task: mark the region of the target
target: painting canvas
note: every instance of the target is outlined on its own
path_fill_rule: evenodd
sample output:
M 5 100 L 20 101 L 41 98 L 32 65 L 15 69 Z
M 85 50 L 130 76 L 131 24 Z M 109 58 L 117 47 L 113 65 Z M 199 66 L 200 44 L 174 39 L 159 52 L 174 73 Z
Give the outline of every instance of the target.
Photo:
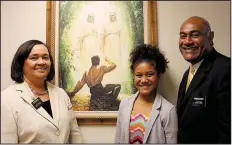
M 66 90 L 71 91 L 76 87 L 79 80 L 81 80 L 86 71 L 88 72 L 91 66 L 91 57 L 95 56 L 99 56 L 100 60 L 100 65 L 109 66 L 108 62 L 105 61 L 105 56 L 111 62 L 116 63 L 116 68 L 113 70 L 105 74 L 101 82 L 102 87 L 99 87 L 100 91 L 105 91 L 105 94 L 98 93 L 95 91 L 90 92 L 90 88 L 97 84 L 93 81 L 100 78 L 94 74 L 90 74 L 84 80 L 85 84 L 74 96 L 70 96 L 75 111 L 117 111 L 119 106 L 120 100 L 131 95 L 133 93 L 132 84 L 132 78 L 129 66 L 129 54 L 135 45 L 144 41 L 143 10 L 143 1 L 95 1 L 94 2 L 88 1 L 80 1 L 76 2 L 66 1 L 59 1 L 59 39 L 60 44 L 59 49 L 59 56 L 60 78 L 59 85 Z M 90 98 L 96 95 L 96 99 L 92 99 Z
M 55 77 L 55 84 L 64 89 L 69 95 L 73 106 L 73 110 L 79 113 L 81 118 L 87 118 L 84 114 L 92 112 L 96 113 L 103 112 L 108 113 L 108 116 L 113 115 L 109 113 L 118 111 L 119 105 L 121 100 L 133 94 L 136 90 L 133 86 L 133 77 L 130 70 L 129 55 L 133 48 L 137 45 L 145 42 L 146 36 L 151 37 L 151 33 L 149 28 L 146 29 L 146 25 L 151 27 L 150 22 L 146 21 L 144 16 L 149 17 L 147 13 L 150 9 L 144 10 L 144 1 L 60 1 L 58 2 L 53 2 L 47 10 L 51 10 L 49 15 L 47 15 L 47 41 L 51 48 L 52 54 L 55 59 L 56 76 Z M 96 68 L 103 68 L 94 70 L 93 68 L 96 64 Z M 100 63 L 95 63 L 97 59 Z M 90 116 L 100 116 L 91 114 Z M 71 93 L 74 89 L 75 93 Z

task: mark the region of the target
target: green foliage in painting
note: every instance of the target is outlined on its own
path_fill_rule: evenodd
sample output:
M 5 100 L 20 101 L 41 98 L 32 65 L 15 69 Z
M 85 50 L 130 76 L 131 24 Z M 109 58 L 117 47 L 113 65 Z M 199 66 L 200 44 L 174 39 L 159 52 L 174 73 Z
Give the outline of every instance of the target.
M 131 47 L 130 51 L 137 45 L 143 43 L 144 43 L 144 26 L 143 21 L 144 23 L 143 16 L 143 1 L 121 1 L 119 2 L 118 2 L 121 7 L 119 7 L 125 10 L 125 12 L 127 25 L 129 30 L 130 40 L 131 44 L 130 42 Z M 131 94 L 134 93 L 133 84 L 133 76 L 131 72 L 130 71 L 129 77 L 130 75 L 130 79 L 122 84 L 122 88 L 121 92 L 123 92 L 127 94 Z M 128 64 L 128 69 L 129 71 L 130 67 Z
M 59 10 L 59 34 L 60 41 L 59 48 L 59 70 L 60 68 L 59 74 L 60 78 L 59 83 L 62 88 L 67 89 L 65 88 L 70 88 L 76 82 L 73 82 L 72 75 L 72 71 L 74 68 L 74 66 L 72 64 L 72 58 L 73 54 L 71 50 L 69 30 L 73 20 L 75 19 L 75 11 L 80 7 L 82 3 L 80 2 L 74 2 L 64 1 L 60 1 Z
M 139 44 L 144 42 L 144 33 L 143 16 L 143 1 L 124 1 L 120 2 L 123 3 L 125 5 L 127 13 L 125 14 L 129 15 L 126 17 L 130 20 L 128 22 L 130 27 L 132 28 L 133 36 L 133 42 L 134 42 L 132 47 L 134 48 L 135 45 Z

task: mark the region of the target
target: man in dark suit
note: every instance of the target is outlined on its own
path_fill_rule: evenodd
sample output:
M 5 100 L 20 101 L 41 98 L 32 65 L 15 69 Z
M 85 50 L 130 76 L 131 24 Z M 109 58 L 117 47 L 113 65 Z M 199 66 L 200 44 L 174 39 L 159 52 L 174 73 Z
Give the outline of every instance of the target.
M 177 104 L 178 122 L 179 129 L 178 138 L 178 143 L 231 143 L 231 59 L 217 52 L 213 46 L 213 41 L 214 33 L 211 29 L 208 21 L 200 17 L 194 16 L 187 19 L 182 25 L 180 29 L 179 48 L 181 53 L 186 61 L 190 62 L 190 67 L 184 74 L 181 82 L 179 88 Z

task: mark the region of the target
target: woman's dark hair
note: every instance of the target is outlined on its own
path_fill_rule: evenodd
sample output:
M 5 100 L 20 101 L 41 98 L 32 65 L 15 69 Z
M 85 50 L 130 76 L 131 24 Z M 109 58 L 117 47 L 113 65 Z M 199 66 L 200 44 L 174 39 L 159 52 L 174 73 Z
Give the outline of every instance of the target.
M 163 74 L 166 70 L 167 66 L 168 68 L 167 64 L 169 61 L 165 58 L 164 54 L 160 52 L 160 49 L 155 46 L 154 46 L 147 44 L 141 44 L 137 46 L 136 46 L 134 50 L 130 53 L 130 61 L 131 65 L 130 67 L 133 73 L 136 65 L 142 62 L 151 62 L 155 67 L 158 74 Z
M 24 42 L 18 49 L 14 56 L 13 60 L 11 64 L 11 77 L 15 82 L 20 83 L 24 82 L 24 71 L 23 73 L 24 62 L 28 57 L 32 49 L 35 45 L 39 45 L 41 44 L 48 48 L 44 43 L 38 40 L 30 40 L 25 42 Z M 50 71 L 46 79 L 47 81 L 51 81 L 54 78 L 55 72 L 53 60 L 49 48 L 48 50 L 51 63 L 51 66 Z

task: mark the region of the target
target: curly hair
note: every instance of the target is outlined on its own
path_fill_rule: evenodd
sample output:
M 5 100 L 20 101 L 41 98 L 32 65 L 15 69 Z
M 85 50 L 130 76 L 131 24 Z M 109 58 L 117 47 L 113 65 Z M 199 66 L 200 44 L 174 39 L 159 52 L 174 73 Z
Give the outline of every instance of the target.
M 164 54 L 160 51 L 160 49 L 155 46 L 154 46 L 147 44 L 141 44 L 137 46 L 132 51 L 130 54 L 130 61 L 131 65 L 130 67 L 133 73 L 135 68 L 139 63 L 144 62 L 151 62 L 156 68 L 157 73 L 159 74 L 163 74 L 166 70 L 166 68 L 168 68 L 167 64 L 169 61 L 165 58 Z

